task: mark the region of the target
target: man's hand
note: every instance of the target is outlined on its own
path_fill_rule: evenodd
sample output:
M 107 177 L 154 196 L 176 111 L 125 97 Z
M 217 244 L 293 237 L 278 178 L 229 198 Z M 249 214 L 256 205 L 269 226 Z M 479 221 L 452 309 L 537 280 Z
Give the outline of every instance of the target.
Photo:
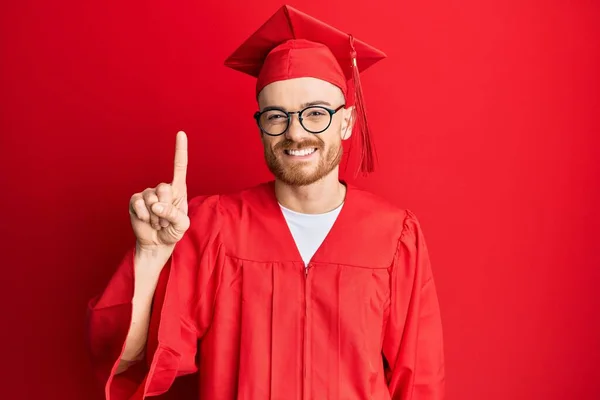
M 177 132 L 173 179 L 172 183 L 161 183 L 153 188 L 148 188 L 142 192 L 134 194 L 131 198 L 129 208 L 132 227 L 136 237 L 139 250 L 148 250 L 152 251 L 174 246 L 183 236 L 191 224 L 187 215 L 188 211 L 186 178 L 188 158 L 187 145 L 187 137 L 184 131 Z

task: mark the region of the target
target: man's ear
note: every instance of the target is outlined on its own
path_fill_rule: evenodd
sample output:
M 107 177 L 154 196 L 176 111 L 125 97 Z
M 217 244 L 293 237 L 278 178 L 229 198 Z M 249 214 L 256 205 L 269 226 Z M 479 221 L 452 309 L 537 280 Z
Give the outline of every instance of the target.
M 343 114 L 342 115 L 343 121 L 342 119 L 341 136 L 342 140 L 346 140 L 350 138 L 352 134 L 352 130 L 356 119 L 355 116 L 355 110 L 354 106 L 350 106 L 352 107 L 342 109 Z

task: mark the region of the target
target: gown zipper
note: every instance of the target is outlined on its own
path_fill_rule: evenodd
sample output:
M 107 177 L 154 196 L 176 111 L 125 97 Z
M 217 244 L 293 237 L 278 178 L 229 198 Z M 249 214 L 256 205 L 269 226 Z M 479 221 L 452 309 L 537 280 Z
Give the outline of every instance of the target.
M 303 369 L 303 400 L 309 400 L 309 375 L 308 371 L 310 360 L 309 350 L 310 334 L 310 314 L 309 310 L 310 292 L 310 286 L 308 281 L 309 277 L 309 271 L 312 266 L 309 262 L 305 269 L 304 280 L 304 308 L 305 313 L 304 318 L 304 324 Z

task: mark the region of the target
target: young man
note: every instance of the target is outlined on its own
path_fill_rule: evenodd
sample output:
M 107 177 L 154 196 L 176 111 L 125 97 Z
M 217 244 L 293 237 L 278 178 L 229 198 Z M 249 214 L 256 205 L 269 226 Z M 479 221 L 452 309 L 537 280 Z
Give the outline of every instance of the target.
M 255 117 L 261 133 L 266 161 L 276 180 L 233 194 L 186 198 L 187 137 L 182 131 L 177 136 L 173 181 L 134 195 L 130 204 L 131 223 L 137 239 L 136 245 L 126 256 L 104 292 L 90 303 L 90 343 L 96 369 L 105 386 L 107 400 L 142 398 L 168 392 L 176 377 L 198 372 L 200 399 L 354 399 L 439 400 L 444 397 L 444 358 L 439 306 L 424 238 L 417 219 L 410 211 L 398 209 L 377 197 L 340 181 L 338 172 L 343 140 L 359 127 L 365 152 L 364 169 L 371 170 L 370 147 L 358 72 L 384 57 L 383 53 L 295 9 L 284 6 L 227 60 L 227 65 L 257 77 L 258 112 Z

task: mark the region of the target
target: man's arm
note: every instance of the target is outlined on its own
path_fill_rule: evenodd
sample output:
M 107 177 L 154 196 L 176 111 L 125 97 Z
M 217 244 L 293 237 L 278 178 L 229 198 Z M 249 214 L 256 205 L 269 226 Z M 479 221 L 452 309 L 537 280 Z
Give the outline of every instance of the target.
M 150 320 L 150 316 L 154 295 L 161 271 L 171 254 L 174 247 L 153 251 L 136 246 L 136 251 L 134 257 L 134 292 L 132 302 L 132 308 L 131 321 L 124 347 L 116 372 L 118 374 L 124 372 L 131 366 L 143 359 L 148 335 L 148 329 Z
M 135 393 L 153 396 L 166 392 L 176 377 L 196 372 L 195 358 L 198 340 L 209 327 L 215 290 L 219 283 L 220 274 L 213 273 L 214 269 L 219 269 L 224 259 L 224 249 L 221 239 L 221 215 L 218 196 L 199 196 L 190 201 L 189 214 L 194 223 L 172 251 L 144 251 L 152 248 L 137 246 L 129 251 L 101 295 L 90 303 L 88 313 L 88 337 L 94 371 L 99 381 L 105 383 L 105 395 L 108 400 L 128 399 Z
M 383 345 L 383 352 L 387 366 L 386 375 L 392 400 L 442 400 L 445 396 L 445 371 L 443 337 L 440 309 L 426 244 L 419 224 L 415 216 L 409 211 L 405 220 L 392 272 L 392 279 L 390 313 Z

